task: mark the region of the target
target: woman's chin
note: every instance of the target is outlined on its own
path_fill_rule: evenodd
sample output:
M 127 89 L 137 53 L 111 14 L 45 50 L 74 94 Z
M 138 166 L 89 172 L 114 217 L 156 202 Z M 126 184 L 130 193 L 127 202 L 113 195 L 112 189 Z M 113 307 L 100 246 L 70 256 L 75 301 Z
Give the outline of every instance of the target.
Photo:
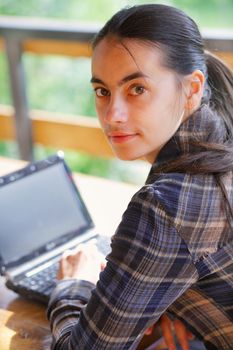
M 115 154 L 118 159 L 125 161 L 131 161 L 139 159 L 143 158 L 139 155 L 135 154 L 130 154 L 118 152 L 114 151 Z

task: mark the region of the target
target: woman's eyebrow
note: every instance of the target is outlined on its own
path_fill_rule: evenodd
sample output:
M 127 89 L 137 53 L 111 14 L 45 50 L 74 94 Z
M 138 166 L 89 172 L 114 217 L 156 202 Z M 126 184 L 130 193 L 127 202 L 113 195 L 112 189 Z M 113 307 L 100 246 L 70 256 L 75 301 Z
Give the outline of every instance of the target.
M 120 80 L 118 84 L 120 86 L 129 81 L 134 79 L 141 78 L 148 78 L 148 76 L 142 72 L 138 71 L 128 75 Z M 90 81 L 92 83 L 98 83 L 103 85 L 107 85 L 104 81 L 94 76 L 93 76 Z

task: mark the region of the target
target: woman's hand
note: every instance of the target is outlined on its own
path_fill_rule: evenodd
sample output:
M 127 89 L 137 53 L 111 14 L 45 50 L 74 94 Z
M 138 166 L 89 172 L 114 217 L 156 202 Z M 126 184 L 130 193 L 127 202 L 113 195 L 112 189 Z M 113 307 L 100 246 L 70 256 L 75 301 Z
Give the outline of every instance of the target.
M 175 340 L 174 339 L 174 334 L 182 347 L 182 350 L 189 350 L 189 340 L 193 339 L 193 334 L 189 331 L 188 330 L 182 322 L 177 319 L 173 321 L 172 321 L 164 314 L 156 324 L 146 330 L 145 335 L 150 335 L 153 330 L 153 328 L 159 325 L 160 325 L 162 332 L 163 337 L 167 346 L 169 350 L 176 350 Z
M 105 265 L 105 260 L 103 255 L 101 255 L 94 244 L 88 243 L 90 244 L 82 245 L 80 244 L 75 250 L 71 251 L 66 251 L 63 255 L 61 259 L 57 276 L 57 280 L 68 279 L 79 279 L 88 281 L 96 284 L 99 278 L 99 274 L 103 269 Z

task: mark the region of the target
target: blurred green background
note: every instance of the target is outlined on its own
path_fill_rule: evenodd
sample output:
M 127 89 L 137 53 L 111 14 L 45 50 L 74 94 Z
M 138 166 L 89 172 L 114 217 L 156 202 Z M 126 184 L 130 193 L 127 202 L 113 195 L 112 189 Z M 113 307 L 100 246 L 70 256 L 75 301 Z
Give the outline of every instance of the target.
M 82 58 L 67 58 L 59 56 L 38 56 L 26 53 L 24 59 L 27 82 L 27 88 L 30 108 L 77 115 L 84 115 L 96 118 L 95 113 L 93 94 L 90 84 L 90 60 Z M 148 3 L 148 1 L 138 0 L 131 1 L 119 0 L 27 0 L 0 0 L 0 15 L 50 18 L 71 21 L 105 22 L 111 15 L 121 8 L 138 4 Z M 77 152 L 65 151 L 66 159 L 73 170 L 129 182 L 139 183 L 143 182 L 149 167 L 145 162 L 123 162 L 115 159 L 111 160 L 97 159 Z M 185 11 L 196 21 L 200 28 L 233 28 L 233 0 L 173 0 L 168 1 L 150 1 L 150 3 L 161 3 L 175 6 Z M 12 104 L 10 94 L 7 63 L 4 53 L 0 53 L 0 104 Z M 17 148 L 13 142 L 1 143 L 0 142 L 0 154 L 10 157 L 18 157 Z M 40 159 L 55 151 L 52 149 L 36 146 L 35 151 L 35 158 Z

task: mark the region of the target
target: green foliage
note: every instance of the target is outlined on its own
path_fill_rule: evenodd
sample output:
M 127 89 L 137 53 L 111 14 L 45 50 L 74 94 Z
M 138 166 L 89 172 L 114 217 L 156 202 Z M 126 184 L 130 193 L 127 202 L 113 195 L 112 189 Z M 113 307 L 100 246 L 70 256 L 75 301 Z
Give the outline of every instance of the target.
M 0 142 L 0 155 L 1 155 L 13 158 L 18 158 L 19 155 L 18 154 L 17 144 L 14 142 Z
M 19 0 L 1 0 L 0 5 L 0 14 L 21 16 L 42 17 L 91 21 L 99 21 L 104 22 L 114 13 L 123 7 L 146 3 L 162 3 L 179 7 L 188 13 L 203 27 L 209 26 L 218 27 L 233 27 L 233 1 L 231 0 L 176 0 L 162 0 L 158 1 L 138 0 L 84 0 Z
M 45 109 L 49 111 L 55 111 L 80 115 L 95 116 L 94 100 L 90 80 L 91 76 L 90 71 L 90 59 L 78 58 L 70 58 L 47 56 L 42 57 L 26 54 L 24 55 L 27 78 L 29 103 L 32 109 Z
M 10 88 L 7 62 L 6 60 L 6 56 L 4 53 L 0 53 L 0 103 L 7 104 L 11 104 Z
M 191 16 L 201 28 L 211 28 L 209 27 L 218 28 L 233 28 L 233 0 L 194 0 L 190 1 L 184 0 L 177 0 L 172 2 L 173 4 Z

